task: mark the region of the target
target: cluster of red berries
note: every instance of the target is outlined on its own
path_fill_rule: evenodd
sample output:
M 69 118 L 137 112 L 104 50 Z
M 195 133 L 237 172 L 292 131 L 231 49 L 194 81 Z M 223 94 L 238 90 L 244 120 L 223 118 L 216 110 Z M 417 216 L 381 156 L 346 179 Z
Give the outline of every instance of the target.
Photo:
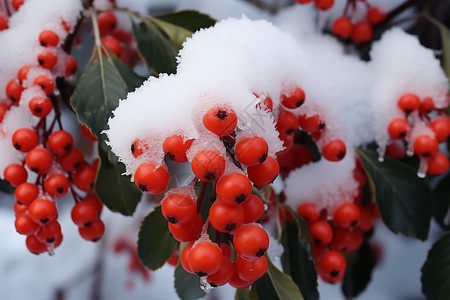
M 333 7 L 334 3 L 334 0 L 295 0 L 296 2 L 301 4 L 305 4 L 309 3 L 314 2 L 316 8 L 322 10 L 327 10 Z
M 300 113 L 297 115 L 290 110 L 299 108 L 305 101 L 305 92 L 300 87 L 296 87 L 281 97 L 281 105 L 278 116 L 276 127 L 279 133 L 279 138 L 283 141 L 284 151 L 277 153 L 280 155 L 290 152 L 294 145 L 295 135 L 297 129 L 301 130 L 311 135 L 314 140 L 322 144 L 321 153 L 324 158 L 330 161 L 340 161 L 345 157 L 346 151 L 346 144 L 340 139 L 336 139 L 329 141 L 322 141 L 326 127 L 325 118 L 319 114 L 314 114 Z M 302 160 L 301 165 L 308 163 L 308 160 L 303 161 L 304 151 L 306 150 L 296 147 L 296 151 L 299 150 L 302 157 L 297 159 Z M 272 101 L 268 95 L 264 100 L 264 102 L 272 103 Z M 266 106 L 267 108 L 271 110 L 270 106 Z
M 450 134 L 450 121 L 445 113 L 441 110 L 437 110 L 431 97 L 427 97 L 421 100 L 416 94 L 408 93 L 401 96 L 398 100 L 397 105 L 403 115 L 401 117 L 395 118 L 388 125 L 387 130 L 392 140 L 386 149 L 386 155 L 396 158 L 403 158 L 407 153 L 407 147 L 423 160 L 423 171 L 431 175 L 439 175 L 445 172 L 449 166 L 449 161 L 446 155 L 438 151 L 439 149 L 439 143 L 445 142 L 448 138 Z M 415 127 L 419 127 L 418 131 L 425 132 L 418 134 L 414 134 Z M 409 146 L 404 146 L 407 141 Z
M 118 28 L 118 21 L 116 15 L 112 12 L 103 12 L 98 15 L 98 24 L 99 30 L 101 37 L 101 42 L 110 52 L 114 54 L 130 66 L 132 66 L 136 63 L 137 59 L 137 51 L 133 48 L 134 43 L 132 43 L 132 37 L 130 33 L 122 29 Z
M 0 4 L 0 31 L 4 30 L 9 28 L 9 17 L 11 12 L 6 1 L 3 7 L 1 3 Z M 11 0 L 10 5 L 14 11 L 17 11 L 19 8 L 24 2 L 24 0 Z
M 374 203 L 363 194 L 362 189 L 366 183 L 366 176 L 358 159 L 357 167 L 354 170 L 353 175 L 359 186 L 359 192 L 353 202 L 344 202 L 337 207 L 331 216 L 328 216 L 328 211 L 317 207 L 315 203 L 311 202 L 301 204 L 297 209 L 297 213 L 308 222 L 310 234 L 313 242 L 312 247 L 312 252 L 315 259 L 319 276 L 325 281 L 331 283 L 335 283 L 340 281 L 345 277 L 346 261 L 341 252 L 351 252 L 356 251 L 360 248 L 364 241 L 364 233 L 371 231 L 373 227 L 373 219 L 379 217 L 378 211 Z
M 342 39 L 350 38 L 354 43 L 362 43 L 369 42 L 373 36 L 373 27 L 381 23 L 386 18 L 387 14 L 378 7 L 370 5 L 366 0 L 360 2 L 364 4 L 362 8 L 366 10 L 365 19 L 361 19 L 355 22 L 353 17 L 359 13 L 357 10 L 357 5 L 358 1 L 354 1 L 348 0 L 342 16 L 333 21 L 332 27 L 331 29 L 332 33 Z
M 18 106 L 29 109 L 32 119 L 38 119 L 37 124 L 31 128 L 25 127 L 16 129 L 12 136 L 12 146 L 19 152 L 17 156 L 22 158 L 21 163 L 8 165 L 3 172 L 4 179 L 16 188 L 14 194 L 16 201 L 14 205 L 16 216 L 15 227 L 19 233 L 27 236 L 26 244 L 30 252 L 37 254 L 50 251 L 59 246 L 62 240 L 61 227 L 57 220 L 58 214 L 55 200 L 64 196 L 70 190 L 76 203 L 72 210 L 72 220 L 79 228 L 80 235 L 87 240 L 96 241 L 103 235 L 104 225 L 99 217 L 103 206 L 99 198 L 92 193 L 98 165 L 98 160 L 92 164 L 86 163 L 82 152 L 75 147 L 72 134 L 62 128 L 58 99 L 53 93 L 55 85 L 54 76 L 72 76 L 77 66 L 76 60 L 58 47 L 64 37 L 51 30 L 44 30 L 39 34 L 37 47 L 43 49 L 34 62 L 19 68 L 16 78 L 12 79 L 6 86 L 6 98 L 0 104 L 0 123 L 12 107 Z M 67 34 L 71 28 L 62 20 L 61 25 Z M 58 65 L 63 67 L 64 72 L 56 71 Z M 88 138 L 95 141 L 95 138 L 89 133 Z M 54 130 L 57 123 L 60 130 Z M 52 118 L 48 125 L 47 118 Z M 34 175 L 29 178 L 29 171 Z M 79 192 L 86 193 L 84 197 Z M 58 58 L 65 58 L 61 62 Z M 23 97 L 27 89 L 27 96 Z

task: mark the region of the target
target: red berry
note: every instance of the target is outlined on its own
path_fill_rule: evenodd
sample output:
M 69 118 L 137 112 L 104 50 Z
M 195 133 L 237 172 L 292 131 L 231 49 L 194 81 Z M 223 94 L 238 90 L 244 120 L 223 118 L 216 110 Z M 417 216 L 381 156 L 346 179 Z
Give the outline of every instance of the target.
M 41 227 L 35 235 L 38 240 L 43 243 L 50 244 L 55 243 L 57 239 L 61 234 L 61 227 L 58 221 L 54 220 L 47 223 Z
M 82 227 L 87 227 L 89 226 L 100 217 L 97 209 L 95 206 L 88 202 L 84 201 L 78 203 L 72 208 L 71 215 L 72 220 L 77 226 Z
M 235 262 L 235 267 L 237 274 L 242 280 L 254 282 L 263 276 L 268 270 L 268 263 L 266 258 L 264 255 L 255 261 L 250 261 L 238 255 Z
M 268 145 L 266 141 L 260 137 L 254 136 L 250 137 L 244 138 L 238 141 L 235 146 L 235 154 L 238 161 L 247 166 L 255 166 L 265 161 L 268 155 Z
M 42 175 L 46 174 L 52 165 L 53 161 L 52 156 L 49 151 L 43 148 L 35 148 L 28 153 L 25 159 L 26 164 L 29 169 L 34 172 L 40 174 L 38 175 Z
M 109 51 L 117 56 L 120 56 L 122 52 L 122 47 L 119 41 L 116 39 L 112 37 L 106 37 L 101 39 L 102 44 L 106 47 Z M 104 52 L 103 55 L 106 55 Z
M 39 97 L 35 97 L 30 100 L 29 104 L 29 108 L 32 114 L 37 117 L 42 118 L 46 117 L 51 111 L 53 107 L 51 100 L 48 98 Z
M 342 160 L 345 156 L 346 152 L 346 147 L 343 141 L 339 139 L 337 139 L 332 141 L 325 145 L 322 149 L 322 154 L 324 158 L 330 161 L 338 161 Z
M 223 201 L 230 205 L 239 204 L 245 201 L 252 193 L 252 185 L 249 179 L 244 175 L 240 173 L 231 173 L 221 177 L 218 181 L 216 187 L 216 192 L 218 197 Z
M 302 203 L 297 209 L 297 214 L 301 217 L 305 219 L 308 223 L 313 223 L 320 219 L 320 213 L 315 204 L 313 203 Z
M 17 203 L 28 207 L 39 195 L 39 188 L 34 184 L 27 182 L 25 182 L 19 185 L 18 185 L 14 193 Z
M 38 144 L 39 142 L 39 138 L 37 134 L 34 130 L 27 128 L 21 128 L 17 130 L 13 133 L 12 139 L 12 143 L 15 149 L 25 153 L 30 151 L 35 148 Z
M 333 250 L 349 252 L 355 251 L 359 249 L 364 241 L 364 237 L 362 233 L 359 229 L 335 228 L 334 233 L 333 240 L 330 245 Z
M 40 33 L 39 38 L 40 45 L 45 47 L 48 46 L 56 47 L 58 45 L 59 41 L 59 36 L 53 31 L 49 30 L 45 30 Z
M 19 216 L 18 215 L 26 213 L 28 211 L 28 207 L 24 205 L 20 204 L 16 201 L 15 200 L 13 207 L 14 213 L 15 211 L 15 216 Z
M 209 110 L 203 117 L 203 125 L 210 131 L 215 134 L 219 136 L 226 136 L 232 133 L 235 129 L 237 125 L 237 117 L 235 113 L 231 108 L 225 107 L 217 107 Z
M 176 162 L 182 163 L 187 161 L 186 152 L 192 146 L 193 139 L 185 141 L 183 137 L 179 135 L 175 135 L 168 137 L 164 140 L 163 145 L 163 150 L 166 156 L 170 159 Z
M 116 28 L 117 24 L 117 19 L 113 12 L 105 12 L 98 15 L 98 24 L 100 32 L 102 35 L 106 35 L 110 33 Z
M 449 160 L 445 154 L 438 152 L 428 158 L 428 164 L 427 173 L 430 175 L 435 176 L 440 175 L 446 172 L 449 167 Z
M 297 3 L 304 4 L 314 1 L 312 0 L 295 0 Z
M 76 170 L 73 176 L 73 182 L 77 188 L 78 188 L 83 191 L 87 192 L 91 192 L 93 190 L 97 172 L 97 169 L 89 165 L 85 165 L 80 168 Z
M 22 84 L 27 78 L 27 77 L 30 67 L 28 66 L 24 66 L 20 68 L 17 75 L 20 84 Z
M 418 96 L 414 94 L 405 94 L 400 97 L 400 98 L 397 103 L 399 108 L 400 108 L 407 114 L 411 113 L 412 111 L 417 110 L 420 108 L 420 100 Z
M 333 22 L 331 30 L 332 30 L 332 33 L 341 38 L 346 38 L 350 36 L 352 32 L 353 26 L 349 18 L 345 17 L 341 17 L 339 18 L 338 18 Z
M 341 204 L 335 211 L 333 215 L 333 220 L 336 225 L 340 227 L 347 228 L 355 226 L 357 224 L 360 217 L 360 209 L 355 204 L 346 202 L 346 203 Z
M 47 75 L 38 75 L 35 79 L 33 83 L 33 85 L 41 87 L 46 95 L 49 95 L 53 93 L 54 87 L 54 81 L 46 76 Z
M 315 0 L 315 4 L 316 8 L 323 10 L 327 10 L 331 8 L 333 6 L 334 2 L 334 0 Z
M 98 213 L 99 216 L 102 211 L 103 207 L 103 204 L 100 199 L 96 194 L 89 194 L 84 197 L 83 202 L 92 204 L 96 209 Z
M 267 250 L 269 245 L 269 239 L 268 235 L 262 226 L 258 224 L 254 223 L 246 224 L 241 226 L 234 236 L 233 244 L 236 251 L 239 255 L 246 259 L 254 261 L 263 256 Z
M 182 224 L 190 219 L 196 214 L 197 210 L 197 206 L 195 201 L 189 196 L 185 194 L 181 193 L 172 193 L 165 196 L 161 203 L 161 209 L 162 213 L 167 220 L 171 223 L 178 224 Z
M 4 170 L 3 174 L 4 178 L 11 186 L 16 187 L 27 180 L 28 174 L 26 170 L 22 165 L 16 164 L 9 164 Z
M 233 276 L 232 277 L 228 283 L 228 284 L 234 288 L 239 289 L 243 289 L 249 287 L 251 284 L 252 286 L 253 281 L 245 281 L 240 278 L 237 273 L 236 268 L 234 268 Z
M 222 265 L 223 257 L 222 251 L 218 245 L 209 241 L 201 241 L 195 243 L 191 249 L 188 255 L 188 259 L 189 265 L 192 271 L 200 277 L 208 275 L 212 275 L 218 271 Z
M 6 86 L 5 92 L 7 97 L 12 101 L 16 103 L 19 102 L 23 89 L 23 88 L 21 85 L 21 84 L 14 80 L 10 80 Z
M 57 56 L 53 53 L 49 51 L 46 51 L 38 55 L 38 62 L 40 66 L 46 69 L 51 69 L 56 65 L 57 61 Z
M 70 56 L 70 55 L 66 57 L 65 62 L 65 76 L 68 77 L 74 75 L 78 67 L 78 63 L 76 59 L 72 56 Z
M 312 133 L 322 129 L 325 127 L 325 123 L 321 120 L 319 115 L 315 114 L 317 115 L 308 116 L 305 114 L 301 114 L 298 118 L 298 124 L 302 129 L 303 131 Z
M 406 153 L 406 148 L 402 141 L 397 140 L 393 140 L 386 148 L 386 156 L 397 159 L 405 157 Z
M 248 177 L 253 183 L 260 186 L 264 186 L 269 184 L 273 182 L 279 173 L 279 166 L 277 160 L 270 156 L 264 161 L 264 162 L 256 166 L 250 167 L 247 168 Z
M 45 190 L 50 196 L 54 198 L 58 198 L 63 196 L 68 192 L 69 184 L 69 179 L 64 175 L 60 173 L 56 173 L 47 177 L 44 182 L 44 186 Z
M 143 154 L 143 153 L 148 151 L 149 149 L 149 145 L 142 139 L 136 139 L 131 145 L 130 149 L 134 157 L 137 158 Z
M 11 5 L 16 12 L 20 7 L 21 6 L 23 5 L 24 1 L 25 0 L 12 0 L 11 3 Z
M 305 93 L 301 88 L 297 87 L 295 87 L 295 89 L 290 91 L 290 93 L 286 95 L 287 94 L 282 94 L 281 97 L 281 104 L 287 108 L 294 109 L 299 107 L 304 103 L 305 99 Z
M 59 130 L 54 132 L 49 136 L 48 142 L 48 146 L 51 152 L 55 154 L 56 155 L 61 156 L 66 154 L 72 149 L 73 145 L 73 139 L 72 135 L 68 132 L 63 130 Z
M 194 242 L 191 242 L 185 246 L 182 251 L 180 257 L 180 262 L 183 268 L 189 273 L 194 274 L 189 265 L 188 258 L 189 252 L 191 251 L 192 247 L 194 244 Z
M 373 31 L 371 25 L 368 23 L 364 21 L 360 21 L 353 26 L 353 29 L 351 34 L 351 38 L 354 42 L 359 43 L 363 43 L 367 42 L 371 40 L 373 35 Z
M 207 276 L 206 280 L 212 287 L 222 286 L 229 282 L 233 275 L 234 271 L 234 266 L 229 257 L 223 255 L 222 265 L 216 273 Z
M 9 110 L 9 106 L 8 105 L 4 103 L 0 103 L 0 124 L 3 120 L 5 115 L 8 111 Z
M 79 227 L 79 233 L 82 238 L 86 240 L 95 242 L 99 240 L 102 237 L 105 230 L 105 226 L 102 220 L 100 219 L 96 219 L 96 220 L 92 222 L 89 226 L 85 227 Z
M 194 157 L 191 163 L 191 168 L 194 173 L 200 180 L 207 181 L 214 181 L 221 177 L 225 169 L 226 162 L 223 156 L 213 150 L 204 150 L 198 152 Z
M 421 104 L 419 109 L 420 113 L 424 115 L 429 113 L 436 108 L 434 104 L 434 102 L 432 98 L 428 97 L 426 97 Z
M 26 239 L 26 245 L 28 250 L 32 253 L 37 255 L 47 251 L 47 246 L 46 244 L 41 242 L 33 235 L 29 235 Z
M 405 139 L 411 128 L 407 120 L 403 118 L 396 118 L 389 123 L 387 130 L 392 139 Z
M 430 126 L 434 133 L 438 142 L 442 142 L 446 141 L 450 134 L 450 123 L 448 119 L 446 118 L 437 118 L 431 122 Z
M 265 211 L 264 203 L 263 202 L 258 196 L 254 195 L 250 195 L 250 197 L 244 202 L 241 205 L 244 211 L 244 223 L 251 223 L 259 221 L 263 216 Z
M 331 283 L 335 283 L 340 281 L 344 278 L 345 274 L 346 266 L 346 261 L 343 255 L 336 251 L 332 250 L 323 254 L 321 258 L 318 260 L 317 264 L 318 272 L 322 279 L 327 282 Z
M 4 15 L 0 15 L 0 31 L 2 31 L 9 28 L 9 20 L 8 16 Z
M 58 162 L 64 170 L 68 172 L 72 172 L 77 169 L 81 168 L 84 164 L 84 158 L 83 154 L 78 148 L 72 147 L 67 154 L 66 154 L 62 156 L 58 157 Z
M 380 23 L 385 19 L 387 14 L 383 11 L 381 10 L 377 7 L 370 7 L 368 11 L 367 12 L 367 20 L 368 20 L 370 24 L 374 25 L 374 26 L 379 24 Z
M 240 205 L 234 204 L 231 205 L 219 199 L 214 202 L 210 208 L 209 213 L 209 218 L 212 226 L 218 231 L 228 233 L 233 233 L 243 224 L 244 216 L 244 210 Z
M 28 209 L 29 216 L 37 223 L 45 224 L 56 219 L 58 215 L 56 206 L 51 200 L 42 198 L 38 198 L 31 203 Z
M 309 228 L 312 239 L 313 238 L 314 242 L 320 245 L 326 245 L 330 243 L 332 241 L 333 237 L 333 231 L 330 225 L 327 221 L 319 221 L 312 223 Z
M 169 230 L 174 238 L 175 239 L 180 242 L 189 242 L 197 239 L 201 232 L 202 227 L 204 223 L 202 217 L 198 214 L 194 214 L 191 219 L 181 224 L 177 224 L 169 223 L 168 226 Z
M 15 227 L 17 232 L 23 235 L 32 235 L 36 233 L 39 228 L 39 224 L 35 222 L 26 214 L 21 214 L 16 217 L 15 223 Z
M 438 150 L 438 140 L 434 137 L 425 134 L 417 137 L 414 142 L 413 146 L 414 150 L 414 153 L 419 156 L 425 157 L 429 157 L 435 154 Z
M 358 222 L 357 227 L 363 231 L 363 232 L 367 232 L 373 229 L 373 226 L 372 215 L 368 207 L 361 207 L 360 209 L 361 215 L 360 213 L 360 218 Z
M 277 122 L 276 127 L 279 132 L 282 133 L 289 135 L 293 133 L 298 126 L 298 121 L 296 115 L 288 111 L 284 110 L 280 110 L 280 113 L 279 113 Z
M 170 177 L 167 169 L 163 166 L 156 168 L 154 164 L 150 163 L 144 163 L 139 166 L 134 175 L 135 184 L 144 192 L 151 194 L 158 194 L 165 190 L 169 182 Z

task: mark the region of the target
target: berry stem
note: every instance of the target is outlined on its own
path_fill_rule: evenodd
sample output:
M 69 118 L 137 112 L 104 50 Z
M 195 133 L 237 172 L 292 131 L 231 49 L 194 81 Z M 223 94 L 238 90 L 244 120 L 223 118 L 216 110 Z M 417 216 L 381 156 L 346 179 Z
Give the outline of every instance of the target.
M 199 213 L 201 208 L 202 200 L 203 200 L 207 185 L 207 182 L 203 181 L 202 180 L 202 184 L 200 193 L 197 200 L 197 213 Z
M 9 8 L 8 3 L 6 0 L 3 0 L 4 6 L 6 10 L 6 12 L 9 18 L 11 16 L 11 12 Z

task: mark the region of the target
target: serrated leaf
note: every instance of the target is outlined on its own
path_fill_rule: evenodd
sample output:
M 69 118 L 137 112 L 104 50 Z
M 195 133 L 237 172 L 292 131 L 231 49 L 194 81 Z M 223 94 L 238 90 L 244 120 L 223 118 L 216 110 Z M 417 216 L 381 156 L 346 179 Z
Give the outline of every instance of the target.
M 243 289 L 236 289 L 235 300 L 259 300 L 257 292 L 253 289 L 251 290 L 247 288 Z
M 285 222 L 282 233 L 281 242 L 284 248 L 284 251 L 281 257 L 281 261 L 284 271 L 291 276 L 293 281 L 297 284 L 304 298 L 308 300 L 313 299 L 319 299 L 319 294 L 317 286 L 317 274 L 309 243 L 305 239 L 302 235 L 302 228 L 295 224 L 296 223 L 302 221 L 299 217 L 295 215 L 295 212 L 291 212 L 294 219 L 294 223 Z M 299 219 L 296 222 L 295 219 Z
M 132 25 L 133 34 L 137 47 L 138 52 L 149 69 L 154 72 L 172 74 L 176 72 L 176 60 L 177 50 L 168 36 L 154 23 L 149 19 L 142 19 L 142 23 L 136 24 L 134 21 Z
M 99 143 L 98 150 L 100 161 L 100 166 L 95 184 L 95 191 L 105 205 L 112 211 L 119 212 L 124 215 L 131 215 L 134 213 L 135 209 L 141 198 L 142 194 L 140 190 L 135 185 L 127 176 L 120 175 L 125 172 L 125 168 L 124 164 L 120 163 L 113 164 L 108 157 L 108 155 L 115 155 L 111 152 L 107 153 Z
M 108 119 L 112 116 L 112 112 L 118 105 L 120 99 L 125 99 L 129 91 L 132 91 L 143 83 L 144 79 L 135 73 L 123 62 L 104 48 L 101 49 L 106 52 L 106 56 L 98 53 L 102 53 L 95 47 L 92 55 L 86 66 L 71 98 L 71 104 L 79 120 L 90 128 L 103 144 L 106 137 L 101 132 L 107 128 Z
M 182 43 L 196 31 L 202 28 L 206 28 L 214 25 L 216 21 L 208 15 L 192 10 L 185 10 L 177 12 L 154 16 L 152 19 L 171 39 L 174 44 L 179 48 L 181 48 Z
M 342 290 L 344 294 L 347 298 L 354 298 L 364 290 L 370 281 L 372 272 L 375 265 L 375 256 L 370 246 L 365 242 L 358 250 L 358 251 L 350 253 L 346 255 L 347 266 L 342 286 Z
M 142 264 L 152 270 L 156 270 L 163 266 L 165 263 L 171 256 L 177 244 L 177 242 L 172 236 L 169 231 L 167 221 L 162 214 L 161 210 L 161 206 L 156 206 L 153 211 L 148 214 L 142 221 L 138 238 L 138 254 Z
M 428 253 L 427 259 L 422 268 L 422 274 L 421 278 L 422 286 L 422 291 L 428 300 L 446 300 L 450 299 L 450 232 L 447 232 L 434 243 Z
M 367 150 L 359 150 L 358 152 L 364 167 L 371 189 L 373 199 L 377 205 L 383 221 L 389 229 L 395 233 L 400 233 L 406 236 L 416 238 L 423 240 L 427 239 L 430 225 L 431 205 L 431 188 L 426 180 L 418 178 L 415 169 L 403 163 L 386 157 L 383 162 L 379 162 L 377 154 L 373 151 Z
M 270 260 L 266 254 L 267 261 L 269 266 L 267 274 L 261 278 L 261 279 L 254 283 L 253 288 L 255 288 L 259 298 L 259 300 L 273 300 L 277 299 L 282 300 L 291 300 L 293 299 L 300 300 L 304 299 L 298 287 L 290 276 L 284 273 L 277 268 Z
M 179 263 L 175 269 L 175 289 L 179 297 L 183 300 L 195 300 L 201 298 L 205 296 L 205 292 L 200 288 L 200 280 L 199 276 L 186 272 L 182 266 Z
M 450 182 L 450 174 L 447 174 L 439 183 L 435 189 L 433 194 L 435 206 L 434 209 L 434 216 L 436 220 L 444 229 L 448 230 L 450 229 L 449 218 L 448 214 L 450 207 L 450 188 L 449 190 Z

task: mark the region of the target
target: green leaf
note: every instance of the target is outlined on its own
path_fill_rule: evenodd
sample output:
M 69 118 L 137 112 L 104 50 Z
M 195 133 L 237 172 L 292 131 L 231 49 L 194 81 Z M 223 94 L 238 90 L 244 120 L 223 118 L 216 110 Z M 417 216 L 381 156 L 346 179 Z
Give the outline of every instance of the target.
M 159 73 L 166 73 L 171 74 L 176 72 L 176 60 L 177 50 L 168 36 L 153 22 L 149 19 L 142 19 L 141 23 L 137 24 L 133 22 L 132 26 L 134 38 L 137 44 L 137 49 L 144 62 L 151 71 Z
M 433 245 L 429 251 L 426 261 L 422 268 L 422 274 L 421 278 L 422 286 L 422 291 L 429 300 L 446 300 L 450 299 L 450 232 L 447 232 L 438 239 Z
M 282 300 L 289 300 L 293 299 L 300 300 L 304 299 L 298 287 L 289 275 L 286 274 L 279 270 L 270 260 L 266 254 L 266 256 L 269 266 L 267 274 L 261 278 L 261 279 L 254 283 L 254 287 L 257 293 L 260 300 L 273 300 L 277 299 Z
M 385 158 L 384 162 L 379 162 L 377 154 L 373 151 L 367 150 L 359 150 L 358 152 L 362 162 L 369 181 L 373 198 L 377 205 L 383 220 L 387 227 L 395 233 L 400 233 L 406 236 L 416 238 L 423 240 L 427 240 L 430 223 L 431 207 L 431 190 L 427 181 L 417 177 L 415 169 L 398 161 L 389 158 Z
M 186 272 L 182 266 L 178 264 L 175 270 L 175 288 L 178 295 L 182 300 L 195 300 L 201 298 L 205 296 L 205 292 L 200 288 L 200 280 L 199 276 Z
M 189 37 L 196 31 L 202 28 L 206 28 L 212 26 L 216 23 L 216 20 L 212 18 L 208 15 L 192 10 L 186 10 L 177 12 L 154 16 L 152 19 L 171 39 L 174 44 L 179 48 L 181 48 L 183 42 Z
M 253 289 L 246 288 L 244 289 L 236 289 L 235 300 L 259 300 L 257 292 Z
M 161 206 L 156 206 L 153 211 L 148 214 L 142 221 L 138 238 L 138 246 L 137 251 L 142 264 L 152 270 L 156 270 L 163 266 L 165 263 L 171 256 L 177 244 L 177 242 L 172 236 L 169 231 L 167 222 L 161 211 Z
M 134 213 L 135 209 L 141 198 L 142 194 L 140 190 L 135 185 L 127 176 L 120 175 L 125 172 L 125 165 L 119 162 L 116 164 L 111 163 L 108 155 L 115 155 L 111 152 L 106 152 L 99 143 L 98 150 L 100 161 L 101 161 L 95 184 L 95 191 L 105 205 L 112 211 L 119 212 L 125 215 L 131 215 Z
M 450 174 L 447 174 L 439 183 L 435 189 L 433 194 L 434 198 L 435 207 L 434 208 L 434 216 L 437 222 L 446 230 L 450 230 L 450 225 L 446 219 L 450 208 Z
M 442 47 L 443 51 L 443 68 L 447 76 L 447 78 L 450 78 L 450 31 L 446 26 L 441 23 L 440 22 L 438 27 L 440 31 Z
M 6 180 L 0 179 L 0 192 L 7 193 L 13 193 L 15 189 L 9 184 Z
M 311 252 L 310 245 L 305 238 L 303 232 L 308 232 L 306 223 L 302 226 L 306 226 L 306 230 L 302 230 L 298 223 L 305 222 L 296 215 L 295 212 L 291 211 L 294 219 L 294 223 L 285 222 L 282 233 L 281 242 L 284 248 L 284 251 L 281 257 L 281 261 L 284 271 L 291 276 L 294 282 L 296 283 L 305 299 L 319 299 L 319 294 L 317 286 L 317 274 L 313 258 Z
M 118 105 L 120 99 L 125 99 L 128 92 L 133 90 L 142 84 L 144 79 L 135 73 L 124 63 L 114 55 L 104 48 L 101 49 L 106 52 L 106 56 L 99 54 L 101 51 L 95 47 L 92 55 L 86 66 L 71 98 L 71 104 L 79 120 L 90 128 L 103 144 L 106 137 L 101 132 L 107 128 L 108 119 L 112 116 L 112 112 Z
M 370 246 L 365 242 L 358 250 L 357 252 L 353 252 L 346 255 L 347 265 L 345 275 L 342 286 L 342 290 L 344 294 L 347 298 L 354 298 L 365 289 L 370 280 L 373 269 L 375 265 L 375 256 Z

